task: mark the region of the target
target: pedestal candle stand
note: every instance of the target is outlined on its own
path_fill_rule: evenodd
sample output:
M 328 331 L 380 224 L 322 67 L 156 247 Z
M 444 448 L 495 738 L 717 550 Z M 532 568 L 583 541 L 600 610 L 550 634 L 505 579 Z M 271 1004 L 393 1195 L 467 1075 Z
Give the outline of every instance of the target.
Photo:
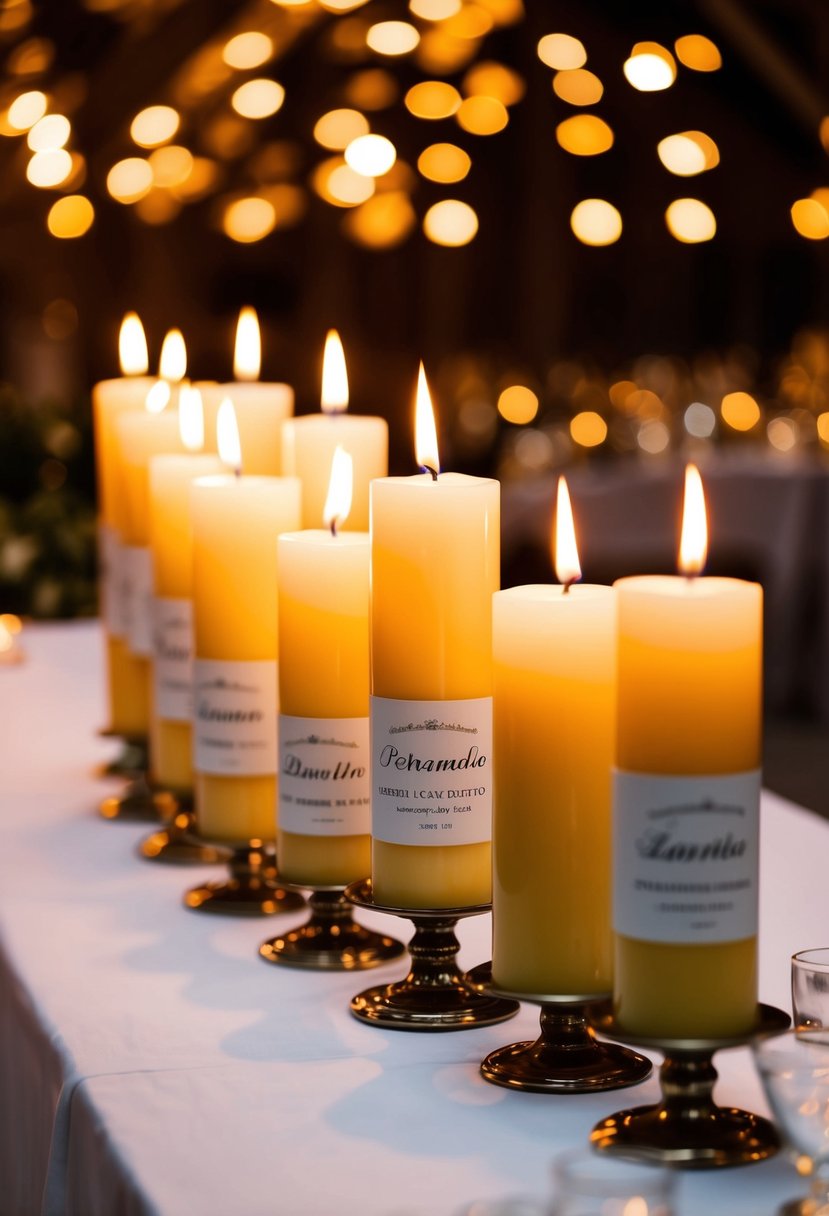
M 468 1029 L 497 1023 L 515 1016 L 519 1008 L 517 1002 L 472 990 L 455 959 L 460 946 L 454 930 L 460 919 L 489 912 L 490 904 L 432 910 L 392 907 L 374 902 L 370 879 L 349 885 L 344 896 L 355 905 L 412 920 L 416 932 L 407 946 L 412 960 L 409 974 L 401 981 L 368 989 L 354 997 L 350 1003 L 350 1011 L 359 1020 L 388 1029 L 415 1031 L 447 1031 Z
M 159 817 L 158 810 L 154 803 L 154 792 L 149 781 L 147 772 L 149 763 L 148 742 L 145 736 L 121 736 L 109 731 L 101 731 L 103 737 L 119 737 L 124 739 L 125 749 L 112 771 L 115 776 L 120 771 L 127 779 L 127 785 L 120 795 L 107 797 L 100 803 L 99 810 L 102 817 L 108 820 L 117 820 L 125 822 L 143 822 L 156 823 Z M 128 764 L 132 767 L 122 767 Z
M 744 1035 L 711 1039 L 635 1037 L 616 1024 L 610 1014 L 598 1021 L 598 1030 L 638 1046 L 652 1047 L 665 1053 L 660 1072 L 662 1098 L 659 1103 L 621 1111 L 602 1120 L 591 1132 L 591 1144 L 600 1151 L 647 1160 L 658 1164 L 687 1169 L 709 1169 L 749 1164 L 764 1160 L 778 1151 L 781 1139 L 769 1120 L 741 1109 L 719 1107 L 712 1098 L 717 1075 L 712 1058 L 717 1051 L 746 1045 L 752 1038 L 785 1029 L 790 1023 L 789 1015 L 776 1008 L 759 1003 L 754 1027 Z
M 287 890 L 311 890 L 309 901 L 311 916 L 305 923 L 263 943 L 259 950 L 260 957 L 267 962 L 308 969 L 332 971 L 367 970 L 399 958 L 406 953 L 406 946 L 394 938 L 365 928 L 354 920 L 352 903 L 344 897 L 344 886 L 321 886 L 309 888 L 283 882 Z
M 158 816 L 164 825 L 140 842 L 138 852 L 141 857 L 147 860 L 169 864 L 216 864 L 230 860 L 231 850 L 204 840 L 198 836 L 192 797 L 167 791 L 157 792 L 154 800 Z
M 236 916 L 262 916 L 294 911 L 304 904 L 302 896 L 279 885 L 273 845 L 253 838 L 246 843 L 230 847 L 227 863 L 231 875 L 224 881 L 211 881 L 189 890 L 184 897 L 185 906 L 192 910 L 212 914 Z
M 121 739 L 123 744 L 121 753 L 108 764 L 101 766 L 98 774 L 102 777 L 119 777 L 130 778 L 138 772 L 146 770 L 148 762 L 147 736 L 125 736 L 112 730 L 105 729 L 98 732 L 99 737 Z

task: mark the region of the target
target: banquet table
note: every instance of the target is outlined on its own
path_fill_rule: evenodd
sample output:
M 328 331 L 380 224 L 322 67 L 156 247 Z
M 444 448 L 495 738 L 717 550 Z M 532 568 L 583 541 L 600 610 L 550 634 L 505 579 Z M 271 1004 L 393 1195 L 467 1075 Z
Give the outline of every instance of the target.
M 550 1193 L 550 1162 L 558 1152 L 584 1145 L 592 1124 L 612 1110 L 653 1100 L 659 1091 L 655 1076 L 634 1089 L 605 1094 L 563 1097 L 514 1093 L 484 1083 L 478 1063 L 493 1047 L 537 1034 L 537 1010 L 527 1005 L 511 1023 L 456 1034 L 395 1033 L 359 1024 L 348 1012 L 348 998 L 369 983 L 405 973 L 402 961 L 370 973 L 320 974 L 266 966 L 257 956 L 258 943 L 303 915 L 244 920 L 207 917 L 183 909 L 182 892 L 212 871 L 149 864 L 134 853 L 146 827 L 103 821 L 95 806 L 115 786 L 96 775 L 96 767 L 113 756 L 113 744 L 95 734 L 104 721 L 101 640 L 95 623 L 28 626 L 22 636 L 27 662 L 0 669 L 2 877 L 0 892 L 0 1210 L 4 1216 L 191 1216 L 319 1216 L 352 1211 L 364 1216 L 454 1216 L 474 1200 Z M 829 922 L 829 824 L 773 795 L 763 794 L 760 998 L 789 1009 L 788 959 L 795 949 L 825 944 Z M 804 1189 L 785 1153 L 758 1166 L 682 1176 L 677 1216 L 762 1216 Z M 768 1113 L 747 1049 L 719 1054 L 718 1100 Z M 461 962 L 471 966 L 490 956 L 488 917 L 463 922 Z M 366 920 L 399 933 L 409 925 L 368 914 Z

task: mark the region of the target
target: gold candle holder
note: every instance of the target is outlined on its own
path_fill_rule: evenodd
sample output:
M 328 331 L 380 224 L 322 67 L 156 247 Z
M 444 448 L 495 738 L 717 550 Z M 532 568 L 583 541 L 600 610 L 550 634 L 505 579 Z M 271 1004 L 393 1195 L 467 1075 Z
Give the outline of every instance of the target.
M 132 778 L 137 772 L 146 771 L 148 764 L 148 741 L 146 736 L 124 736 L 110 729 L 103 729 L 98 732 L 98 736 L 104 738 L 117 738 L 122 740 L 123 745 L 121 753 L 115 759 L 99 768 L 98 775 L 103 778 L 112 777 Z
M 460 919 L 489 912 L 491 905 L 484 904 L 467 907 L 442 909 L 414 909 L 385 906 L 374 902 L 370 878 L 349 885 L 345 890 L 345 898 L 355 905 L 412 920 L 416 932 L 407 946 L 412 960 L 409 974 L 401 981 L 368 989 L 351 999 L 350 1010 L 359 1020 L 388 1029 L 438 1031 L 462 1030 L 499 1023 L 515 1016 L 519 1008 L 517 1002 L 474 990 L 458 967 L 456 961 L 459 943 L 454 931 Z
M 274 846 L 257 839 L 253 839 L 246 843 L 231 847 L 227 861 L 230 877 L 223 881 L 211 881 L 191 889 L 183 896 L 186 908 L 205 913 L 236 916 L 262 916 L 294 911 L 304 904 L 302 896 L 279 885 Z
M 623 1046 L 597 1041 L 592 1022 L 610 1009 L 610 996 L 577 994 L 572 995 L 519 993 L 501 989 L 492 983 L 492 963 L 486 962 L 468 973 L 467 981 L 474 990 L 517 1001 L 540 1005 L 540 1035 L 537 1040 L 512 1043 L 489 1054 L 480 1066 L 481 1075 L 490 1083 L 514 1090 L 554 1094 L 599 1092 L 635 1085 L 645 1080 L 653 1070 L 651 1060 Z
M 158 811 L 154 804 L 154 793 L 148 777 L 149 756 L 147 736 L 119 736 L 108 730 L 98 732 L 104 737 L 120 737 L 124 739 L 125 747 L 121 757 L 115 762 L 118 766 L 127 765 L 120 774 L 113 771 L 113 775 L 123 775 L 128 781 L 122 794 L 105 798 L 99 805 L 100 816 L 108 820 L 118 820 L 126 822 L 158 822 Z
M 140 842 L 137 849 L 139 856 L 147 860 L 169 864 L 216 864 L 229 861 L 231 852 L 229 848 L 203 840 L 198 834 L 192 795 L 163 790 L 156 793 L 154 799 L 157 812 L 164 825 Z
M 343 886 L 312 887 L 309 902 L 311 915 L 308 921 L 294 929 L 270 939 L 260 946 L 259 955 L 267 962 L 309 969 L 337 971 L 367 970 L 391 961 L 405 954 L 407 948 L 395 938 L 367 929 L 353 919 L 353 905 L 345 898 Z M 310 889 L 287 883 L 283 883 L 287 890 Z
M 635 1037 L 616 1024 L 611 1014 L 598 1020 L 598 1030 L 638 1046 L 652 1047 L 665 1053 L 660 1072 L 662 1098 L 659 1103 L 621 1111 L 602 1120 L 591 1132 L 591 1144 L 600 1151 L 643 1159 L 658 1164 L 687 1169 L 712 1169 L 756 1163 L 776 1154 L 780 1146 L 779 1134 L 769 1120 L 741 1109 L 720 1107 L 713 1101 L 713 1089 L 718 1076 L 712 1060 L 717 1051 L 746 1045 L 752 1038 L 785 1029 L 790 1023 L 789 1015 L 774 1007 L 758 1003 L 755 1026 L 745 1035 L 715 1039 L 663 1039 Z

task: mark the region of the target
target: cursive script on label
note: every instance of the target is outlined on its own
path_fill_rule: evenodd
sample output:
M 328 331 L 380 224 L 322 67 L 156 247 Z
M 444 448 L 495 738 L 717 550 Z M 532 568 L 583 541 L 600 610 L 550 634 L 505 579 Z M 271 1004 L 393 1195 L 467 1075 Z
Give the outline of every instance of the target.
M 398 770 L 431 772 L 461 770 L 484 767 L 487 763 L 486 755 L 480 754 L 477 746 L 473 745 L 466 754 L 460 757 L 437 759 L 432 757 L 420 758 L 412 752 L 402 753 L 394 745 L 386 744 L 380 754 L 379 761 L 382 767 L 392 767 Z
M 306 780 L 321 781 L 359 780 L 365 778 L 367 770 L 365 766 L 354 765 L 346 761 L 339 761 L 333 766 L 315 766 L 304 763 L 302 758 L 294 753 L 289 753 L 283 756 L 282 771 L 284 775 Z

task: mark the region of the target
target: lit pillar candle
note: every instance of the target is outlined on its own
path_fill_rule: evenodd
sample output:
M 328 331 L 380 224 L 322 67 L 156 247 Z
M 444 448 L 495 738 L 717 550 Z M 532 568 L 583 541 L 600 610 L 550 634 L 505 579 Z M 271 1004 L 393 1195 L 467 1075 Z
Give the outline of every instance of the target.
M 431 404 L 421 367 L 417 398 L 418 463 L 429 471 L 419 475 L 375 480 L 371 487 L 371 581 L 372 879 L 375 899 L 382 904 L 416 909 L 467 906 L 488 902 L 491 896 L 492 697 L 492 596 L 499 582 L 499 484 L 495 480 L 438 472 L 438 453 Z
M 143 410 L 146 397 L 155 380 L 147 375 L 148 357 L 146 340 L 140 320 L 134 312 L 123 318 L 119 338 L 119 351 L 122 376 L 95 384 L 92 393 L 93 417 L 99 516 L 99 560 L 101 572 L 101 610 L 106 642 L 109 725 L 113 732 L 129 736 L 144 733 L 147 725 L 146 681 L 142 663 L 134 659 L 127 648 L 121 598 L 118 591 L 121 581 L 121 545 L 115 520 L 120 516 L 123 483 L 117 472 L 115 420 L 125 410 Z
M 566 483 L 560 479 L 556 517 L 556 573 L 563 586 L 524 586 L 497 592 L 493 600 L 494 703 L 493 928 L 493 978 L 501 989 L 535 994 L 590 995 L 612 991 L 611 884 L 611 778 L 615 740 L 616 594 L 609 586 L 574 585 L 581 576 Z
M 349 390 L 343 347 L 337 332 L 331 329 L 326 339 L 323 361 L 321 401 L 322 412 L 293 419 L 285 423 L 283 434 L 283 466 L 285 473 L 298 476 L 303 485 L 303 527 L 315 528 L 321 519 L 328 488 L 328 474 L 336 446 L 343 446 L 352 456 L 354 471 L 354 490 L 352 508 L 345 526 L 352 530 L 367 531 L 369 526 L 369 484 L 373 479 L 386 476 L 388 469 L 388 427 L 386 421 L 378 417 L 348 414 Z
M 200 385 L 205 405 L 206 449 L 217 450 L 216 419 L 220 404 L 227 396 L 233 401 L 245 464 L 246 475 L 279 476 L 283 470 L 282 432 L 284 421 L 292 415 L 294 406 L 294 390 L 286 383 L 260 381 L 261 353 L 261 336 L 256 312 L 251 308 L 243 308 L 238 319 L 234 355 L 234 383 Z
M 370 865 L 369 754 L 369 534 L 338 531 L 348 515 L 352 475 L 350 456 L 338 447 L 332 460 L 330 490 L 323 514 L 327 529 L 284 534 L 279 539 L 279 640 L 280 744 L 278 858 L 283 879 L 312 886 L 344 886 L 369 874 Z
M 297 530 L 300 520 L 300 485 L 297 479 L 241 475 L 241 453 L 232 404 L 221 405 L 218 418 L 220 456 L 236 473 L 197 479 L 192 487 L 194 671 L 194 768 L 196 772 L 196 811 L 200 834 L 209 839 L 239 843 L 276 838 L 278 609 L 277 604 L 277 538 L 281 532 Z
M 151 728 L 151 750 L 154 779 L 163 787 L 180 793 L 193 791 L 192 742 L 192 530 L 190 506 L 192 482 L 197 478 L 225 471 L 219 456 L 201 452 L 204 436 L 202 405 L 198 390 L 181 388 L 178 415 L 180 437 L 187 454 L 165 454 L 152 457 L 149 463 L 149 532 L 153 572 L 153 686 Z
M 758 835 L 761 744 L 762 593 L 758 585 L 734 579 L 697 577 L 705 561 L 706 534 L 705 509 L 699 473 L 691 465 L 687 473 L 680 565 L 688 577 L 638 577 L 619 580 L 619 675 L 617 769 L 614 796 L 614 927 L 616 931 L 615 1000 L 619 1025 L 641 1036 L 711 1038 L 741 1034 L 754 1025 L 757 994 L 756 959 Z

